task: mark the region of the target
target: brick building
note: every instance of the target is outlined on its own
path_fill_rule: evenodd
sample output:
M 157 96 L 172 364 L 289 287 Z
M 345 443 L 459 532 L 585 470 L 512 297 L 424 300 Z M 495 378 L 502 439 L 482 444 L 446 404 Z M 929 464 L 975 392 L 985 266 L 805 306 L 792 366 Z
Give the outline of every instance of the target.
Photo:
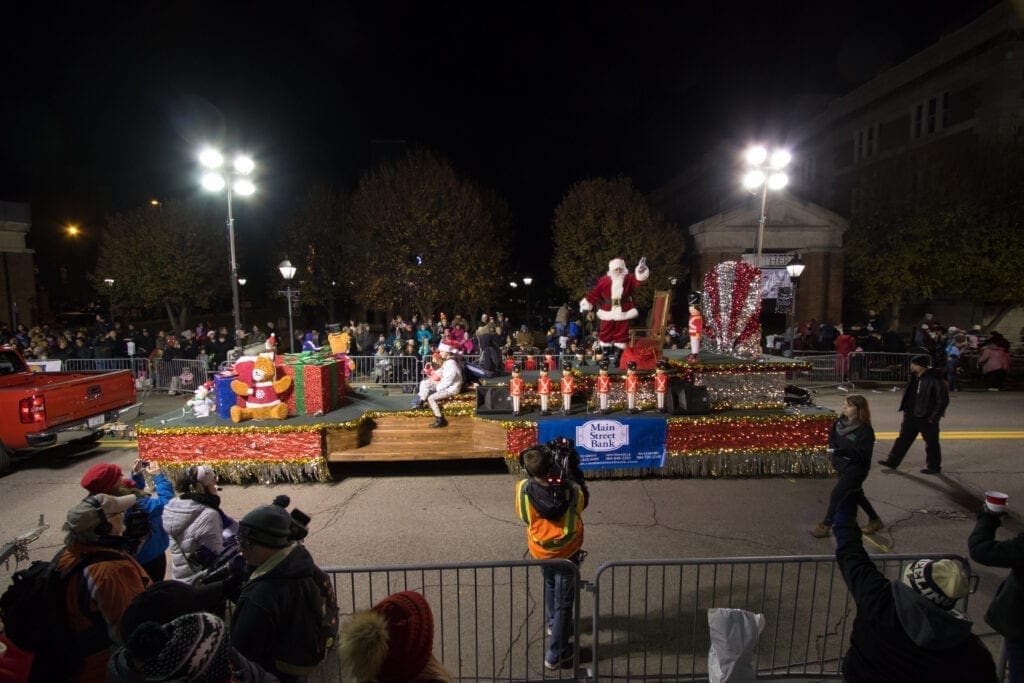
M 30 227 L 30 213 L 28 204 L 11 202 L 0 202 L 0 299 L 3 303 L 4 312 L 0 317 L 0 324 L 9 324 L 12 328 L 19 323 L 31 326 L 37 323 L 37 304 L 34 257 L 34 251 L 26 247 L 26 240 Z

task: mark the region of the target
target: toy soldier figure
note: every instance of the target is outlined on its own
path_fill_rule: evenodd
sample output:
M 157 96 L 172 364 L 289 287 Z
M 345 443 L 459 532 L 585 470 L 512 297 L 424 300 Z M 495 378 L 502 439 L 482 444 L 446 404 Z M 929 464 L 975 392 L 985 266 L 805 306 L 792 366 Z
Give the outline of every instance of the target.
M 690 313 L 688 330 L 690 341 L 691 353 L 687 360 L 691 362 L 699 362 L 700 343 L 702 332 L 702 317 L 699 308 L 700 299 L 699 295 L 695 294 L 690 296 L 689 305 L 689 313 Z
M 560 387 L 563 403 L 562 413 L 566 415 L 570 414 L 572 396 L 574 389 L 574 377 L 571 373 L 572 367 L 570 363 L 566 362 L 562 368 L 562 375 L 560 383 Z
M 524 381 L 520 375 L 521 371 L 521 366 L 518 362 L 513 369 L 511 378 L 509 382 L 509 392 L 512 399 L 513 413 L 514 416 L 518 416 L 522 413 L 520 409 L 521 403 L 521 398 L 524 391 Z
M 547 364 L 542 364 L 539 371 L 540 373 L 537 383 L 536 390 L 540 398 L 541 415 L 546 416 L 552 415 L 549 409 L 549 398 L 552 388 L 552 382 L 549 376 Z
M 608 373 L 609 362 L 608 359 L 603 359 L 600 364 L 599 374 L 597 380 L 597 390 L 599 397 L 599 406 L 601 414 L 608 414 L 610 411 L 608 407 L 611 379 Z
M 625 388 L 627 399 L 628 412 L 631 414 L 637 414 L 639 411 L 636 406 L 636 396 L 639 382 L 639 378 L 636 373 L 636 361 L 629 361 L 627 365 L 627 372 L 625 380 Z
M 662 360 L 657 362 L 654 380 L 654 387 L 657 399 L 657 408 L 658 412 L 663 414 L 667 412 L 665 405 L 665 399 L 668 387 L 668 383 L 669 377 L 666 373 L 667 365 L 666 361 Z

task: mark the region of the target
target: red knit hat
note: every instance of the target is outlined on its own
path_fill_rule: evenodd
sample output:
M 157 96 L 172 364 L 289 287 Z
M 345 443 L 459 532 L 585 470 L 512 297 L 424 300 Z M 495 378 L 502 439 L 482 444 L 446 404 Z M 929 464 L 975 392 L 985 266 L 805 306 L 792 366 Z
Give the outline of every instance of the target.
M 382 683 L 396 683 L 416 680 L 426 667 L 432 653 L 434 624 L 430 606 L 422 595 L 413 591 L 403 591 L 386 597 L 370 610 L 356 614 L 342 627 L 339 642 L 343 665 L 358 680 L 372 679 Z
M 100 493 L 112 493 L 119 485 L 128 488 L 134 488 L 134 483 L 129 479 L 123 477 L 122 469 L 118 465 L 111 463 L 99 463 L 89 468 L 81 479 L 81 486 L 93 495 Z

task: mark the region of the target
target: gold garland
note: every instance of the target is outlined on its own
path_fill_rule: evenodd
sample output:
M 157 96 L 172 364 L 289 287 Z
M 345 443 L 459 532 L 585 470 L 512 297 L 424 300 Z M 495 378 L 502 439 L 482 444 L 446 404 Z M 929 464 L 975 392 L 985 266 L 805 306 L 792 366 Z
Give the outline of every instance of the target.
M 312 481 L 326 482 L 331 480 L 327 459 L 321 457 L 311 460 L 301 460 L 278 462 L 270 462 L 258 460 L 214 460 L 184 464 L 161 463 L 161 468 L 171 481 L 189 466 L 204 464 L 215 468 L 219 482 L 234 483 L 258 482 L 267 484 L 277 482 L 295 483 Z
M 756 373 L 793 370 L 807 370 L 812 369 L 811 363 L 804 361 L 774 361 L 761 363 L 744 361 L 717 363 L 703 363 L 699 361 L 693 362 L 675 359 L 666 359 L 670 367 L 692 372 L 696 371 L 710 373 L 726 372 L 741 373 L 751 372 Z
M 206 426 L 184 427 L 140 427 L 137 431 L 137 436 L 166 436 L 187 434 L 188 435 L 220 435 L 243 434 L 272 433 L 289 433 L 316 432 L 334 425 L 334 423 L 318 423 L 309 425 L 251 426 Z

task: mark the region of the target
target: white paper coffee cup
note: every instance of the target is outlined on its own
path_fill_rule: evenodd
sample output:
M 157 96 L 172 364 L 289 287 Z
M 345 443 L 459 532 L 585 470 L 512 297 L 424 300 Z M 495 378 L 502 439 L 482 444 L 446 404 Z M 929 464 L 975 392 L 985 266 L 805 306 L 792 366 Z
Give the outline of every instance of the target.
M 985 491 L 985 504 L 987 509 L 992 512 L 1001 512 L 1005 511 L 1008 498 L 1008 494 L 998 491 Z

